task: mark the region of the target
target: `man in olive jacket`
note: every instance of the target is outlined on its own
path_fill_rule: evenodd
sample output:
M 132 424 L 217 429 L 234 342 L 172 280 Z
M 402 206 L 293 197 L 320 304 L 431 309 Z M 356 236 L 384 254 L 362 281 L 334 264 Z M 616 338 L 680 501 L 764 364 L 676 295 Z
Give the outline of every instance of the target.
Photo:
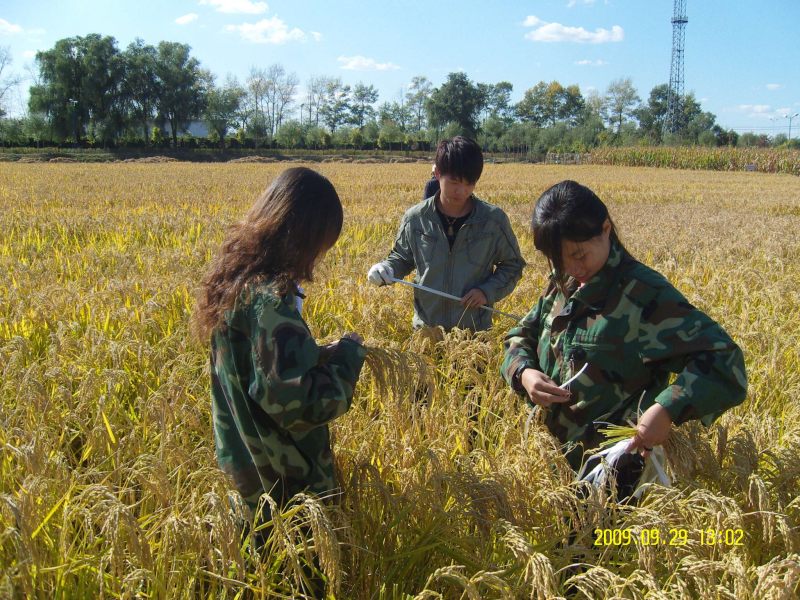
M 459 136 L 440 143 L 437 149 L 435 175 L 440 184 L 440 191 L 408 210 L 404 215 L 392 250 L 387 258 L 369 269 L 368 280 L 377 285 L 388 285 L 416 270 L 415 282 L 430 288 L 460 297 L 460 303 L 422 290 L 414 290 L 414 328 L 425 326 L 441 326 L 448 330 L 456 327 L 475 330 L 486 330 L 492 325 L 491 312 L 479 307 L 490 306 L 511 293 L 519 280 L 525 264 L 507 215 L 500 209 L 476 197 L 473 192 L 483 168 L 483 159 L 480 147 L 472 140 Z

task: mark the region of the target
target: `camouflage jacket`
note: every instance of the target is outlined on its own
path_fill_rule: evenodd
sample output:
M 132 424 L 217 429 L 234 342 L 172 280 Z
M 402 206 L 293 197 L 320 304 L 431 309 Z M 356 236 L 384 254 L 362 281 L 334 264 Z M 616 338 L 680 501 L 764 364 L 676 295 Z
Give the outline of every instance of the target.
M 403 216 L 392 251 L 383 263 L 392 267 L 396 278 L 403 278 L 416 268 L 414 282 L 460 297 L 473 288 L 482 289 L 490 306 L 511 293 L 519 280 L 525 264 L 507 216 L 501 209 L 485 202 L 473 195 L 474 207 L 471 215 L 460 229 L 451 250 L 435 208 L 437 194 L 410 208 Z M 460 303 L 420 290 L 414 290 L 414 327 L 442 325 L 447 330 L 457 327 L 476 330 L 487 330 L 492 325 L 492 312 L 478 308 L 465 310 Z
M 604 437 L 595 430 L 607 423 L 620 424 L 635 423 L 639 413 L 658 401 L 666 409 L 676 425 L 695 418 L 708 425 L 727 409 L 742 402 L 745 398 L 747 385 L 743 355 L 740 349 L 716 322 L 690 304 L 663 276 L 635 260 L 619 245 L 613 242 L 608 261 L 601 271 L 581 288 L 571 281 L 566 299 L 552 282 L 537 304 L 505 338 L 505 356 L 500 372 L 514 390 L 528 398 L 519 380 L 522 368 L 528 367 L 541 371 L 560 385 L 587 363 L 588 367 L 570 387 L 571 400 L 544 410 L 545 425 L 564 445 L 568 460 L 576 470 L 581 463 L 584 450 L 595 448 Z M 677 374 L 674 382 L 669 383 L 671 373 Z
M 249 507 L 255 508 L 261 495 L 268 491 L 280 506 L 298 492 L 305 490 L 321 494 L 336 488 L 329 432 L 327 423 L 350 409 L 354 389 L 365 355 L 365 348 L 353 341 L 343 338 L 330 353 L 321 352 L 296 307 L 294 293 L 279 298 L 267 283 L 247 285 L 233 308 L 225 314 L 225 326 L 214 330 L 211 341 L 212 410 L 217 459 L 222 469 L 230 475 Z

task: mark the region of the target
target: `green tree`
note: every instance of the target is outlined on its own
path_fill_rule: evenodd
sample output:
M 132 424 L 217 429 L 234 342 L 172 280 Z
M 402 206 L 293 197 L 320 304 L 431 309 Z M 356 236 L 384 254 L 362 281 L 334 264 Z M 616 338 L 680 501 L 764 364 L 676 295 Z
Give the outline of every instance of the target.
M 717 146 L 730 146 L 734 147 L 738 145 L 739 134 L 734 130 L 725 130 L 718 125 L 714 125 L 711 130 L 715 137 Z
M 375 121 L 371 121 L 366 124 L 361 132 L 363 137 L 362 146 L 367 146 L 374 147 L 377 143 L 380 131 L 380 125 Z
M 149 128 L 155 115 L 158 87 L 156 68 L 157 51 L 155 47 L 146 44 L 138 38 L 130 44 L 123 54 L 125 76 L 122 85 L 124 100 L 126 104 L 128 118 L 131 123 L 141 128 L 143 139 L 148 140 L 150 136 Z
M 504 81 L 495 84 L 485 84 L 479 83 L 477 86 L 482 95 L 482 107 L 481 120 L 484 124 L 489 118 L 500 119 L 508 124 L 513 120 L 514 110 L 510 100 L 513 86 L 510 82 Z
M 351 111 L 350 106 L 350 97 L 351 89 L 349 85 L 344 85 L 340 78 L 332 78 L 326 80 L 325 87 L 325 93 L 323 102 L 319 109 L 319 114 L 323 121 L 328 127 L 331 133 L 334 133 L 337 127 L 346 123 Z
M 770 147 L 770 138 L 765 134 L 758 134 L 751 132 L 746 132 L 739 137 L 738 141 L 738 145 L 742 147 Z
M 541 81 L 526 91 L 521 101 L 517 104 L 516 109 L 517 116 L 524 121 L 530 122 L 538 127 L 553 126 L 560 121 L 573 125 L 577 124 L 586 105 L 578 85 L 571 85 L 565 88 L 557 81 L 547 82 Z
M 481 132 L 478 137 L 478 141 L 482 147 L 487 148 L 491 151 L 497 151 L 502 149 L 501 141 L 509 127 L 509 124 L 497 115 L 491 115 L 482 124 Z
M 377 140 L 377 144 L 380 149 L 390 149 L 393 144 L 402 144 L 405 139 L 405 134 L 398 126 L 396 123 L 390 120 L 386 120 L 381 123 L 380 131 Z
M 649 95 L 647 106 L 642 106 L 635 111 L 635 117 L 639 121 L 641 132 L 650 143 L 655 144 L 661 143 L 662 139 L 662 134 L 668 110 L 669 84 L 661 84 L 652 88 Z
M 229 77 L 223 87 L 211 86 L 207 91 L 206 105 L 202 116 L 209 128 L 217 134 L 221 148 L 225 149 L 225 138 L 229 130 L 235 123 L 239 115 L 241 105 L 246 94 L 245 90 L 234 77 Z
M 201 70 L 199 61 L 190 55 L 190 45 L 163 41 L 158 44 L 156 62 L 157 89 L 156 104 L 158 114 L 162 120 L 169 123 L 173 147 L 177 147 L 178 132 L 186 129 L 190 122 L 197 119 L 201 116 L 206 104 L 206 93 L 209 83 L 207 74 Z
M 417 132 L 421 132 L 425 126 L 426 114 L 426 104 L 431 94 L 433 88 L 431 83 L 425 76 L 414 76 L 412 80 L 407 93 L 405 106 L 407 107 L 412 119 L 411 124 L 413 131 Z
M 684 139 L 690 143 L 700 143 L 700 136 L 705 133 L 712 132 L 717 117 L 712 113 L 703 111 L 701 105 L 695 98 L 692 92 L 683 97 L 682 105 L 681 124 L 679 131 L 682 135 Z M 708 136 L 704 137 L 708 142 Z
M 290 120 L 283 123 L 276 133 L 275 139 L 279 147 L 292 149 L 302 147 L 305 139 L 305 128 L 296 120 Z
M 414 117 L 411 112 L 409 105 L 402 104 L 396 101 L 381 103 L 378 112 L 378 119 L 381 129 L 386 123 L 391 123 L 402 132 L 406 132 Z
M 375 116 L 376 112 L 373 105 L 378 99 L 378 90 L 372 85 L 368 86 L 362 83 L 358 83 L 353 87 L 351 101 L 349 106 L 351 115 L 350 122 L 361 130 L 367 121 L 371 121 Z
M 478 117 L 483 106 L 484 96 L 479 88 L 471 82 L 464 72 L 449 73 L 445 83 L 440 87 L 433 90 L 427 104 L 428 121 L 433 127 L 442 128 L 451 123 L 456 124 L 459 132 L 474 138 L 479 130 Z
M 321 127 L 315 126 L 311 126 L 306 130 L 305 137 L 305 143 L 306 147 L 316 149 L 329 147 L 331 143 L 331 135 Z
M 4 143 L 19 144 L 24 144 L 25 140 L 24 129 L 24 119 L 16 118 L 2 118 L 0 121 L 0 142 Z
M 516 113 L 521 121 L 530 123 L 537 127 L 542 127 L 546 124 L 548 117 L 547 101 L 546 100 L 548 84 L 543 81 L 541 81 L 524 92 L 523 99 L 516 105 Z
M 264 72 L 265 80 L 266 121 L 268 125 L 270 136 L 274 136 L 293 104 L 298 84 L 298 79 L 295 73 L 287 73 L 283 66 L 277 63 L 272 65 Z
M 573 84 L 561 89 L 558 99 L 557 118 L 563 121 L 570 125 L 575 125 L 579 123 L 582 117 L 585 106 L 585 100 L 577 84 Z
M 65 38 L 57 41 L 53 49 L 37 52 L 36 59 L 39 70 L 39 83 L 30 88 L 29 108 L 32 113 L 45 113 L 51 124 L 53 132 L 60 140 L 71 136 L 77 142 L 89 132 L 105 141 L 112 138 L 124 124 L 124 105 L 121 87 L 124 71 L 124 63 L 116 47 L 116 40 L 112 37 L 103 37 L 98 34 L 90 34 L 85 37 Z
M 611 82 L 606 90 L 605 99 L 605 112 L 610 125 L 617 135 L 621 133 L 623 124 L 628 120 L 635 116 L 635 110 L 640 100 L 630 78 L 621 78 Z

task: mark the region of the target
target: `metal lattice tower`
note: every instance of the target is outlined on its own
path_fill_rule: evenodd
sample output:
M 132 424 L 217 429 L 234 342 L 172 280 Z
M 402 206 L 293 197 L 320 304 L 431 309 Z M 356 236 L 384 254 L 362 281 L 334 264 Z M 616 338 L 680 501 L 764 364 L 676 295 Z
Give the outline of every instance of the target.
M 684 62 L 685 28 L 688 21 L 686 14 L 686 0 L 674 0 L 673 16 L 671 21 L 673 27 L 672 54 L 666 119 L 664 125 L 664 133 L 674 132 L 679 128 L 682 103 L 684 92 Z

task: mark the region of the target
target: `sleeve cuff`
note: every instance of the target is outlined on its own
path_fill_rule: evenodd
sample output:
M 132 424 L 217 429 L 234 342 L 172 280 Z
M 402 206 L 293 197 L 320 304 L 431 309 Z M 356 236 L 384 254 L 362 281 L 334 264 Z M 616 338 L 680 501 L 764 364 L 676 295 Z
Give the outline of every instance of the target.
M 524 370 L 532 367 L 528 364 L 523 364 L 516 368 L 512 375 L 511 379 L 511 383 L 512 389 L 516 392 L 521 395 L 525 395 L 525 390 L 521 383 L 521 375 Z
M 664 390 L 656 397 L 655 402 L 659 403 L 668 413 L 674 425 L 679 425 L 688 420 L 686 417 L 688 411 L 686 410 L 690 403 L 686 397 L 681 395 L 675 396 L 673 385 Z

